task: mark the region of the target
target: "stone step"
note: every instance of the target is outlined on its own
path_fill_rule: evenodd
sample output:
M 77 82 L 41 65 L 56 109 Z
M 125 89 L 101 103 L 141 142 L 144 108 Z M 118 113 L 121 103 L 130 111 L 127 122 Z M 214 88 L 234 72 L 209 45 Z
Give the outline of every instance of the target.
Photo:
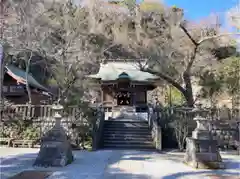
M 133 122 L 134 123 L 128 122 L 104 122 L 104 125 L 108 126 L 111 125 L 116 126 L 114 125 L 123 126 L 148 126 L 148 123 L 144 122 L 137 122 L 139 123 Z
M 134 128 L 136 127 L 145 128 L 143 127 L 148 128 L 150 127 L 146 124 L 139 124 L 137 123 L 133 124 L 129 123 L 115 124 L 108 123 L 106 124 L 105 122 L 104 127 L 113 127 L 114 128 L 121 127 L 119 128 L 124 127 L 130 127 Z
M 118 120 L 114 119 L 112 120 L 105 120 L 104 123 L 119 124 L 124 124 L 122 123 L 128 124 L 126 123 L 133 124 L 148 124 L 148 121 L 133 120 L 121 119 L 116 119 Z
M 125 135 L 121 134 L 104 134 L 103 137 L 106 138 L 112 138 L 116 139 L 120 138 L 118 139 L 124 138 L 128 138 L 141 139 L 145 140 L 146 139 L 152 139 L 152 138 L 151 134 L 146 135 L 132 134 L 123 134 Z
M 124 128 L 123 127 L 121 128 L 104 128 L 104 131 L 120 131 L 118 132 L 122 131 L 129 132 L 135 132 L 133 131 L 137 132 L 141 132 L 141 131 L 145 132 L 149 132 L 151 131 L 147 128 L 126 128 L 128 127 Z
M 154 146 L 152 145 L 145 145 L 129 144 L 104 144 L 103 147 L 105 149 L 130 149 L 145 150 L 155 150 Z
M 104 121 L 103 142 L 103 148 L 124 149 L 154 149 L 153 144 L 153 142 L 150 129 L 149 130 L 148 122 L 146 121 L 126 120 L 120 119 L 122 120 L 114 120 Z
M 143 135 L 147 135 L 151 134 L 150 131 L 146 130 L 110 130 L 104 129 L 103 135 L 104 134 L 123 134 L 121 135 L 126 134 L 136 134 Z
M 117 126 L 106 126 L 108 127 L 104 126 L 104 129 L 121 130 L 146 130 L 150 131 L 149 127 L 143 127 L 145 126 L 141 127 L 131 127 Z
M 140 141 L 142 140 L 108 140 L 104 139 L 104 144 L 132 144 L 136 145 L 134 144 L 143 145 L 153 145 L 153 142 L 150 140 Z
M 103 142 L 108 141 L 128 141 L 126 142 L 131 141 L 138 141 L 139 142 L 152 141 L 152 138 L 138 138 L 124 137 L 114 137 L 116 138 L 112 137 L 104 137 L 103 140 Z

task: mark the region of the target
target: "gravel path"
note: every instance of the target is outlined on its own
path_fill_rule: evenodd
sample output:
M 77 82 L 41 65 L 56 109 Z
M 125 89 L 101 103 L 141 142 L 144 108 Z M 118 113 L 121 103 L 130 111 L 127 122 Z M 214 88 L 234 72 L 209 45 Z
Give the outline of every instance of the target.
M 228 169 L 222 170 L 217 170 L 213 171 L 209 170 L 198 170 L 190 168 L 182 163 L 183 153 L 172 152 L 168 152 L 161 154 L 153 152 L 141 151 L 117 151 L 105 150 L 93 152 L 81 151 L 74 151 L 75 161 L 71 164 L 62 168 L 33 168 L 32 165 L 39 149 L 2 148 L 0 148 L 0 153 L 1 161 L 0 165 L 1 175 L 0 179 L 6 179 L 11 176 L 25 170 L 49 170 L 55 172 L 47 179 L 176 179 L 201 179 L 218 178 L 225 175 L 229 179 L 234 179 L 238 177 L 240 178 L 240 156 L 223 154 L 222 155 Z M 210 176 L 213 174 L 217 176 Z

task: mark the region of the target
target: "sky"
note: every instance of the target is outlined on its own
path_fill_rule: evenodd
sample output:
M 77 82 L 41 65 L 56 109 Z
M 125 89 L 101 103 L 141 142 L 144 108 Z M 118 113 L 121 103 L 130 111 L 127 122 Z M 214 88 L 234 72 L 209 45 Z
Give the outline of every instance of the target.
M 163 2 L 169 6 L 174 6 L 174 5 L 180 8 L 184 9 L 185 17 L 186 19 L 196 21 L 206 18 L 212 14 L 214 14 L 218 16 L 224 17 L 227 11 L 231 8 L 236 6 L 240 1 L 240 0 L 136 0 L 138 3 L 144 1 L 159 1 Z M 122 1 L 120 0 L 110 0 L 113 1 Z M 82 1 L 80 0 L 74 0 L 75 2 L 78 1 Z M 108 0 L 103 0 L 106 1 Z
M 240 0 L 136 0 L 138 3 L 144 1 L 160 1 L 167 5 L 172 6 L 174 5 L 180 8 L 184 9 L 185 15 L 186 18 L 190 20 L 200 20 L 200 19 L 208 17 L 210 14 L 214 13 L 218 14 L 223 15 L 227 12 L 226 11 L 235 6 L 240 2 Z M 80 1 L 82 0 L 73 0 L 76 2 Z M 110 0 L 113 1 L 122 1 L 120 0 Z M 103 0 L 106 1 L 108 0 Z
M 215 14 L 219 16 L 223 17 L 226 12 L 227 11 L 231 8 L 237 5 L 240 1 L 240 0 L 145 0 L 146 1 L 161 1 L 168 5 L 169 6 L 174 6 L 174 5 L 180 8 L 184 9 L 186 19 L 191 20 L 197 21 L 207 17 L 212 14 Z M 144 1 L 144 0 L 137 0 L 135 1 L 140 2 Z
M 184 9 L 186 18 L 190 20 L 199 20 L 202 18 L 208 17 L 210 14 L 215 13 L 221 15 L 219 16 L 223 16 L 226 12 L 226 11 L 235 6 L 240 1 L 238 0 L 164 0 L 164 2 L 168 5 L 176 5 L 176 6 Z

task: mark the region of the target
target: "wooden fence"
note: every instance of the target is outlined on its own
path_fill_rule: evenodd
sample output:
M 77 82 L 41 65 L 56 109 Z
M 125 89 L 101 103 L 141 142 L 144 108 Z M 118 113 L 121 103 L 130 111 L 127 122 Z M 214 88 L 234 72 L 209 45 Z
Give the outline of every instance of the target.
M 53 110 L 51 105 L 14 105 L 6 111 L 4 112 L 10 115 L 19 114 L 19 116 L 23 119 L 29 118 L 33 119 L 44 118 L 51 118 L 53 115 Z M 62 114 L 63 114 L 63 118 L 78 118 L 81 112 L 80 108 L 76 106 L 70 106 L 64 110 Z
M 13 126 L 11 126 L 12 122 L 17 121 L 21 121 L 25 120 L 27 123 L 30 119 L 32 127 L 39 131 L 39 135 L 41 136 L 47 131 L 54 126 L 55 122 L 55 118 L 54 120 L 53 115 L 54 112 L 52 108 L 52 105 L 29 105 L 25 104 L 27 105 L 13 105 L 5 111 L 6 115 L 4 116 L 12 116 L 7 118 L 6 117 L 6 121 L 3 126 L 5 130 L 4 130 L 7 136 L 10 135 Z M 70 106 L 66 108 L 65 108 L 62 113 L 62 118 L 61 122 L 62 126 L 65 130 L 68 136 L 72 136 L 74 133 L 74 125 L 89 125 L 88 122 L 84 116 L 82 116 L 81 108 L 77 106 Z

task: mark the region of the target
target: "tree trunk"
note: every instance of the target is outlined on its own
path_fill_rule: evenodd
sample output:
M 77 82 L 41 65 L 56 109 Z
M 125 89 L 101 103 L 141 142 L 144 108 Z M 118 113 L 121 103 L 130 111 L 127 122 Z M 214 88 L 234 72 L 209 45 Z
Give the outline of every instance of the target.
M 189 73 L 190 72 L 184 72 L 183 74 L 183 78 L 185 85 L 185 92 L 183 94 L 186 100 L 188 107 L 194 107 L 194 100 L 192 88 L 191 77 Z
M 187 88 L 184 94 L 183 94 L 186 100 L 188 108 L 189 107 L 194 107 L 194 100 L 192 92 L 190 92 Z
M 32 100 L 31 91 L 29 85 L 29 77 L 28 79 L 29 75 L 30 67 L 32 56 L 32 51 L 31 54 L 28 60 L 25 74 L 26 82 L 26 88 L 28 96 L 28 104 L 27 115 L 27 119 L 30 119 L 31 112 L 31 108 Z
M 26 87 L 29 101 L 27 102 L 30 104 L 32 104 L 31 92 L 28 81 L 29 79 L 28 80 L 29 75 L 30 67 L 32 56 L 32 51 L 31 54 L 28 60 L 26 70 L 25 77 L 26 75 L 25 79 L 26 77 Z
M 169 76 L 161 72 L 152 70 L 147 68 L 145 68 L 147 69 L 139 67 L 141 71 L 150 73 L 154 75 L 158 76 L 173 86 L 183 94 L 187 103 L 188 107 L 193 107 L 194 105 L 194 99 L 192 89 L 191 78 L 190 73 L 189 71 L 185 71 L 183 74 L 183 79 L 185 84 L 185 88 L 181 86 L 181 84 L 176 81 Z

